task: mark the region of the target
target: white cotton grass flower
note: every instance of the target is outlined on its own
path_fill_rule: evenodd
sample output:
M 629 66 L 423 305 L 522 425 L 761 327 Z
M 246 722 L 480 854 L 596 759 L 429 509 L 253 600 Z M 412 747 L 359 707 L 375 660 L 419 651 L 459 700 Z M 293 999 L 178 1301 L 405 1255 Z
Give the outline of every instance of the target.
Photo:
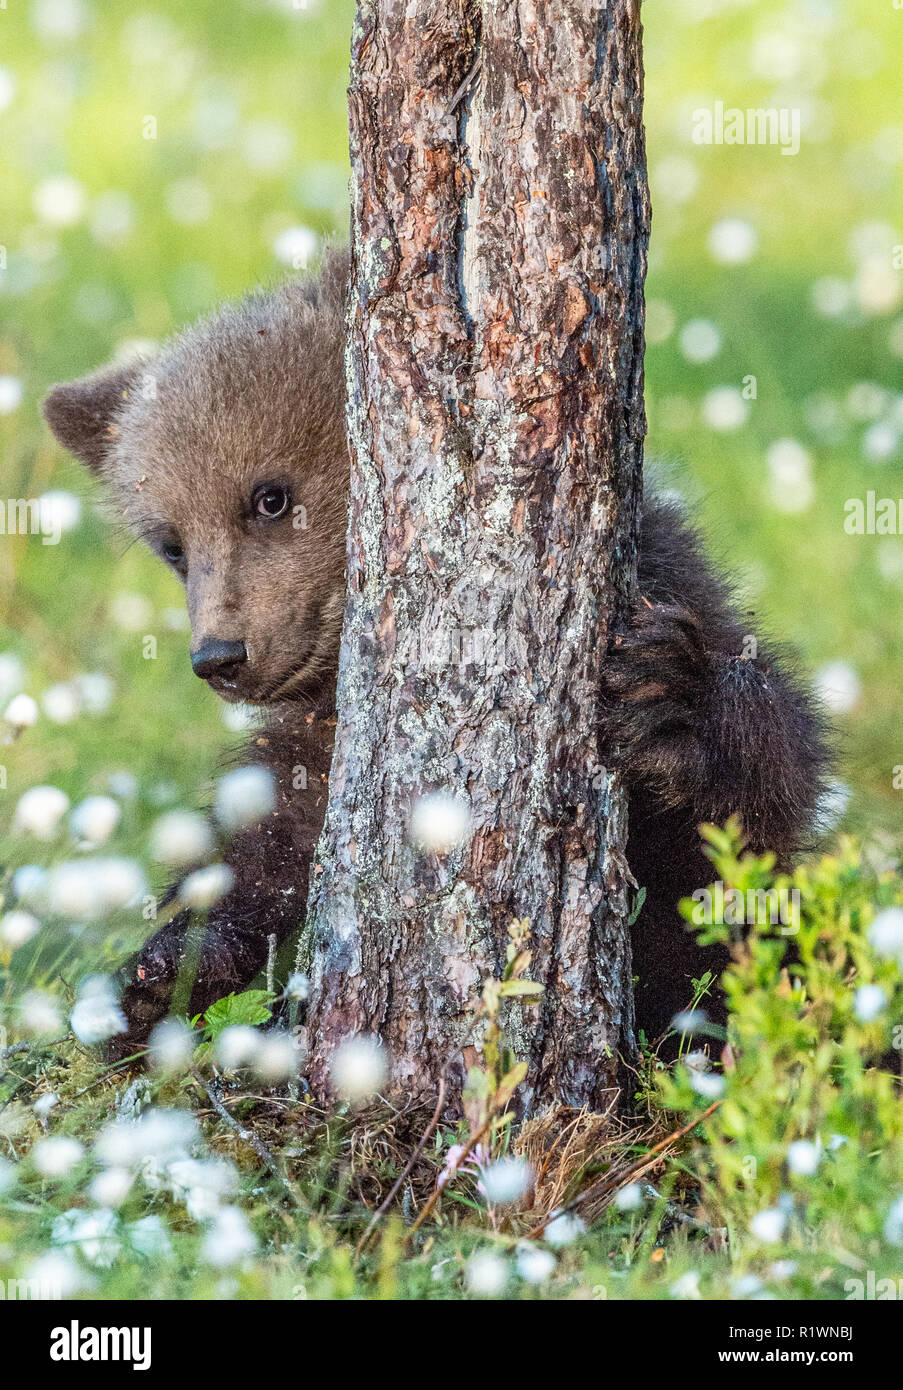
M 250 1228 L 243 1212 L 234 1206 L 219 1207 L 202 1242 L 202 1258 L 215 1268 L 224 1268 L 235 1265 L 253 1255 L 257 1248 L 257 1240 Z
M 816 672 L 814 682 L 817 694 L 830 712 L 836 714 L 846 714 L 855 709 L 859 703 L 862 695 L 862 683 L 857 671 L 849 661 L 839 659 L 823 664 Z
M 26 671 L 23 663 L 17 655 L 11 652 L 2 652 L 0 656 L 0 705 L 4 704 L 23 690 L 26 680 Z
M 188 1110 L 180 1110 L 154 1107 L 147 1110 L 135 1120 L 114 1120 L 102 1129 L 94 1145 L 95 1158 L 105 1165 L 132 1169 L 150 1160 L 162 1165 L 170 1164 L 181 1158 L 188 1158 L 190 1149 L 200 1140 L 200 1129 L 197 1121 Z
M 50 841 L 55 837 L 61 820 L 70 807 L 69 797 L 59 788 L 48 785 L 39 785 L 29 789 L 19 798 L 13 816 L 13 830 L 30 835 L 42 841 Z
M 886 1008 L 888 1000 L 884 990 L 876 983 L 862 985 L 858 988 L 854 996 L 853 1007 L 856 1019 L 861 1023 L 868 1024 L 876 1020 Z
M 293 134 L 286 125 L 273 121 L 258 120 L 248 122 L 243 131 L 241 143 L 243 155 L 249 166 L 262 172 L 273 172 L 285 165 L 291 159 L 294 143 Z
M 557 1266 L 557 1260 L 554 1253 L 523 1239 L 516 1248 L 516 1266 L 519 1277 L 526 1283 L 534 1286 L 546 1283 L 553 1275 Z
M 306 268 L 319 249 L 319 238 L 316 232 L 304 225 L 295 225 L 287 228 L 277 236 L 273 243 L 273 251 L 277 259 L 283 264 L 298 270 Z
M 148 799 L 155 806 L 163 806 L 175 800 L 179 793 L 179 786 L 172 781 L 166 780 L 151 782 L 147 790 Z
M 206 858 L 215 848 L 215 837 L 209 821 L 198 812 L 182 809 L 177 809 L 165 813 L 156 820 L 151 828 L 149 846 L 151 856 L 154 860 L 171 868 L 177 868 Z
M 188 1190 L 185 1194 L 184 1198 L 187 1214 L 195 1221 L 200 1222 L 212 1220 L 216 1215 L 221 1206 L 219 1195 L 207 1187 L 200 1185 Z
M 900 432 L 890 421 L 877 421 L 864 432 L 861 445 L 863 457 L 872 462 L 882 463 L 893 457 L 898 452 L 900 445 Z
M 38 1256 L 27 1265 L 24 1272 L 24 1277 L 29 1287 L 38 1290 L 42 1301 L 67 1299 L 91 1287 L 91 1279 L 68 1252 L 51 1249 Z
M 70 1016 L 70 1025 L 77 1039 L 87 1046 L 97 1045 L 127 1031 L 127 1023 L 112 982 L 106 975 L 94 975 L 85 979 L 79 987 L 78 996 Z
M 733 1280 L 731 1284 L 731 1291 L 732 1297 L 740 1299 L 757 1298 L 764 1289 L 764 1284 L 760 1277 L 752 1273 L 748 1273 Z
M 50 226 L 58 228 L 67 228 L 75 225 L 82 217 L 85 205 L 85 195 L 83 186 L 76 180 L 65 175 L 43 179 L 35 188 L 32 199 L 33 210 L 40 221 Z
M 807 397 L 803 404 L 803 414 L 808 429 L 815 435 L 827 444 L 837 444 L 844 439 L 847 428 L 843 410 L 836 397 L 828 393 L 822 392 Z
M 443 791 L 437 791 L 419 797 L 413 807 L 409 824 L 411 839 L 421 851 L 443 854 L 461 846 L 466 840 L 470 830 L 470 811 L 467 802 L 462 798 Z
M 503 1257 L 491 1251 L 482 1251 L 472 1255 L 468 1260 L 465 1269 L 465 1278 L 468 1289 L 474 1294 L 485 1297 L 493 1297 L 501 1294 L 505 1289 L 509 1281 L 509 1264 Z
M 130 1194 L 133 1184 L 133 1175 L 125 1168 L 113 1167 L 99 1171 L 92 1179 L 88 1188 L 88 1194 L 92 1202 L 98 1206 L 113 1209 L 119 1208 Z
M 147 894 L 148 888 L 143 870 L 136 860 L 119 856 L 107 856 L 60 863 L 49 871 L 46 884 L 46 900 L 48 909 L 53 915 L 87 921 L 99 920 L 115 912 L 136 907 Z
M 48 1119 L 51 1112 L 60 1102 L 60 1098 L 55 1092 L 46 1092 L 39 1097 L 34 1103 L 32 1109 L 39 1120 L 43 1123 Z
M 679 1276 L 669 1287 L 669 1297 L 680 1300 L 700 1300 L 702 1295 L 699 1288 L 700 1276 L 698 1272 L 690 1270 Z
M 233 832 L 247 826 L 255 824 L 273 811 L 276 801 L 276 780 L 271 770 L 261 765 L 250 765 L 232 770 L 220 779 L 215 792 L 214 808 L 217 821 L 226 831 Z
M 724 1093 L 726 1084 L 723 1076 L 713 1072 L 706 1073 L 690 1069 L 688 1078 L 693 1091 L 703 1099 L 711 1101 L 720 1098 Z
M 764 1244 L 775 1244 L 781 1241 L 786 1229 L 787 1219 L 785 1212 L 778 1207 L 773 1207 L 757 1212 L 750 1222 L 750 1231 L 754 1238 Z
M 118 1221 L 115 1213 L 107 1208 L 88 1210 L 72 1208 L 60 1214 L 52 1223 L 51 1238 L 55 1245 L 78 1251 L 88 1263 L 100 1268 L 108 1268 L 113 1264 L 121 1248 L 118 1236 Z
M 121 819 L 121 808 L 113 798 L 105 795 L 96 795 L 84 799 L 72 811 L 69 818 L 69 830 L 80 847 L 95 848 L 105 844 L 116 829 Z
M 868 929 L 868 940 L 878 956 L 884 959 L 895 959 L 903 970 L 903 907 L 894 906 L 884 909 L 876 915 Z
M 112 678 L 104 672 L 94 671 L 77 674 L 73 679 L 72 683 L 78 692 L 82 706 L 86 713 L 97 715 L 105 713 L 112 704 L 115 688 Z
M 582 1218 L 574 1213 L 561 1212 L 554 1215 L 545 1227 L 543 1235 L 546 1242 L 555 1247 L 562 1247 L 572 1244 L 586 1232 L 586 1225 Z
M 796 1140 L 789 1145 L 787 1151 L 787 1166 L 790 1171 L 800 1176 L 813 1176 L 817 1171 L 821 1157 L 820 1145 L 808 1140 Z
M 19 909 L 15 909 L 0 917 L 0 943 L 11 951 L 26 944 L 40 932 L 41 923 L 33 914 Z
M 153 606 L 145 594 L 123 591 L 113 597 L 110 606 L 110 615 L 114 623 L 125 632 L 146 632 L 153 619 Z
M 234 871 L 225 863 L 214 863 L 192 873 L 181 882 L 178 895 L 181 903 L 186 906 L 198 910 L 208 910 L 228 894 L 234 884 Z
M 810 294 L 813 307 L 820 316 L 827 318 L 839 318 L 849 313 L 853 303 L 853 286 L 847 281 L 835 276 L 819 278 L 812 286 Z
M 722 345 L 721 333 L 715 324 L 706 319 L 693 319 L 686 323 L 679 336 L 680 350 L 687 361 L 698 365 L 709 361 L 717 355 Z
M 24 387 L 21 379 L 4 373 L 0 378 L 0 415 L 12 414 L 19 408 L 24 398 Z
M 32 1037 L 58 1036 L 64 1030 L 64 1020 L 57 1000 L 48 993 L 37 990 L 29 990 L 20 998 L 18 1009 L 20 1026 L 25 1033 Z
M 135 208 L 130 197 L 119 189 L 111 188 L 94 199 L 90 213 L 90 235 L 103 246 L 114 246 L 131 234 L 135 219 Z
M 82 1144 L 75 1139 L 67 1136 L 52 1136 L 40 1139 L 32 1146 L 30 1157 L 34 1168 L 41 1176 L 52 1179 L 60 1179 L 68 1177 L 81 1162 L 85 1152 Z
M 360 1034 L 341 1043 L 334 1052 L 331 1063 L 331 1077 L 334 1088 L 341 1099 L 351 1104 L 356 1104 L 370 1097 L 382 1088 L 387 1074 L 387 1062 L 384 1048 L 377 1038 Z
M 93 202 L 90 214 L 90 226 L 91 234 L 95 241 L 103 245 L 115 245 L 128 237 L 134 227 L 134 210 L 132 202 L 128 195 L 112 188 L 100 194 Z
M 722 265 L 738 265 L 745 264 L 752 260 L 758 248 L 758 235 L 754 226 L 743 218 L 723 218 L 712 226 L 708 238 L 708 248 L 713 260 Z
M 309 997 L 310 985 L 309 978 L 301 972 L 296 971 L 291 974 L 287 980 L 283 994 L 284 999 L 301 1003 L 306 1003 Z
M 890 1244 L 898 1248 L 903 1248 L 903 1194 L 897 1196 L 889 1211 L 884 1224 L 883 1232 L 885 1240 Z
M 890 403 L 890 395 L 884 387 L 873 381 L 865 380 L 854 383 L 848 390 L 845 400 L 846 410 L 853 420 L 860 422 L 867 422 L 878 418 L 886 412 Z
M 40 704 L 44 714 L 53 724 L 64 725 L 74 722 L 81 711 L 81 699 L 77 689 L 73 683 L 61 682 L 48 687 L 40 696 Z
M 300 1057 L 294 1037 L 289 1032 L 275 1030 L 261 1035 L 258 1049 L 253 1061 L 253 1070 L 260 1081 L 267 1085 L 275 1085 L 297 1076 L 300 1066 Z
M 766 452 L 766 463 L 769 473 L 769 498 L 776 510 L 786 514 L 796 514 L 809 510 L 815 498 L 812 456 L 802 444 L 792 438 L 782 438 L 775 441 Z
M 222 1069 L 228 1072 L 233 1072 L 252 1065 L 258 1056 L 261 1042 L 261 1034 L 254 1028 L 246 1024 L 234 1024 L 223 1029 L 216 1038 L 213 1051 L 215 1060 Z
M 903 297 L 903 287 L 900 282 L 900 273 L 891 263 L 885 248 L 881 253 L 868 257 L 857 269 L 854 279 L 855 296 L 859 307 L 866 316 L 877 317 L 891 313 L 898 308 Z
M 148 1039 L 148 1060 L 153 1069 L 165 1075 L 181 1072 L 187 1069 L 191 1064 L 198 1039 L 197 1033 L 185 1022 L 176 1018 L 166 1018 L 155 1026 Z
M 259 708 L 246 703 L 239 702 L 235 703 L 221 703 L 220 716 L 225 727 L 232 733 L 243 734 L 260 725 L 261 721 L 261 713 Z
M 828 779 L 824 789 L 818 797 L 814 808 L 813 827 L 820 834 L 826 834 L 835 828 L 843 818 L 852 798 L 852 789 L 845 783 L 837 779 Z
M 682 1010 L 673 1016 L 670 1024 L 670 1028 L 680 1034 L 692 1035 L 698 1031 L 704 1031 L 709 1022 L 707 1013 L 703 1009 Z
M 532 1183 L 532 1171 L 530 1165 L 523 1157 L 504 1157 L 481 1168 L 480 1185 L 488 1203 L 492 1205 L 510 1205 L 524 1198 Z
M 639 1211 L 643 1206 L 645 1200 L 641 1184 L 633 1182 L 621 1187 L 615 1194 L 613 1201 L 614 1206 L 620 1211 L 629 1212 Z
M 876 560 L 878 570 L 882 578 L 889 583 L 900 583 L 903 579 L 903 544 L 898 540 L 881 540 L 876 548 Z
M 16 79 L 11 71 L 5 67 L 0 67 L 0 112 L 6 110 L 13 101 L 17 87 Z
M 213 202 L 210 190 L 200 179 L 188 176 L 174 181 L 166 190 L 166 202 L 167 210 L 174 221 L 185 226 L 196 226 L 208 220 L 212 212 Z
M 786 1259 L 776 1261 L 771 1264 L 767 1270 L 769 1278 L 778 1281 L 784 1281 L 792 1277 L 798 1270 L 798 1264 L 795 1260 Z
M 48 876 L 47 871 L 39 865 L 27 864 L 16 870 L 12 879 L 12 890 L 17 902 L 32 908 L 43 909 L 46 905 L 46 891 Z
M 690 200 L 698 188 L 700 176 L 697 164 L 687 156 L 682 154 L 668 154 L 657 161 L 652 173 L 652 186 L 660 196 L 676 204 L 681 204 Z
M 702 402 L 702 415 L 705 422 L 710 428 L 720 433 L 732 432 L 742 427 L 748 418 L 751 407 L 738 388 L 730 386 L 720 386 L 708 391 Z
M 185 1159 L 169 1165 L 167 1172 L 169 1190 L 176 1199 L 184 1202 L 188 1215 L 195 1221 L 209 1221 L 214 1219 L 221 1207 L 223 1199 L 233 1194 L 238 1187 L 238 1174 L 230 1163 L 220 1160 L 209 1160 Z
M 18 1178 L 18 1164 L 12 1162 L 4 1157 L 0 1157 L 0 1195 L 12 1190 Z
M 169 1189 L 176 1199 L 185 1201 L 192 1219 L 206 1220 L 215 1214 L 221 1199 L 234 1193 L 238 1185 L 238 1174 L 230 1162 L 220 1159 L 181 1158 L 167 1164 L 167 1178 Z
M 789 81 L 800 76 L 806 62 L 806 47 L 801 39 L 795 35 L 779 29 L 766 28 L 760 31 L 752 43 L 749 59 L 751 69 L 758 77 L 773 81 Z
M 133 773 L 123 769 L 119 769 L 109 773 L 106 780 L 109 791 L 120 800 L 134 800 L 137 795 L 139 788 L 138 780 Z
M 158 1214 L 151 1214 L 129 1223 L 126 1228 L 126 1235 L 129 1243 L 136 1252 L 149 1260 L 159 1261 L 168 1257 L 172 1252 L 172 1245 L 164 1222 Z
M 17 731 L 33 726 L 39 718 L 39 709 L 36 701 L 28 694 L 21 692 L 13 697 L 6 707 L 3 717 L 6 723 Z
M 90 12 L 83 0 L 36 0 L 31 9 L 31 22 L 41 38 L 48 41 L 72 42 L 81 36 L 90 21 Z
M 78 494 L 58 489 L 45 492 L 38 500 L 39 514 L 42 534 L 54 537 L 73 531 L 80 523 L 82 516 L 82 502 Z

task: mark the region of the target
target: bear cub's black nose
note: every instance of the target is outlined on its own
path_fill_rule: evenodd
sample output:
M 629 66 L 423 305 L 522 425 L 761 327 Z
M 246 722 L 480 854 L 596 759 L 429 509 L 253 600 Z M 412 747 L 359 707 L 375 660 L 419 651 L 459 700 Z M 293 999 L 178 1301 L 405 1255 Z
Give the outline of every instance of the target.
M 191 662 L 194 673 L 201 678 L 208 679 L 215 677 L 226 679 L 236 674 L 239 667 L 247 661 L 247 651 L 244 642 L 213 639 L 204 642 L 196 652 L 191 654 Z

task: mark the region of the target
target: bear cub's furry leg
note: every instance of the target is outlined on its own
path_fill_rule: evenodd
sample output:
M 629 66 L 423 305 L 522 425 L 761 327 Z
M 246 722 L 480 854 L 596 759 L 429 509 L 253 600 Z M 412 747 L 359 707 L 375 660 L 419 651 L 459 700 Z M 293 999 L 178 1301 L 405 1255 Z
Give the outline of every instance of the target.
M 723 582 L 704 561 L 697 536 L 674 506 L 649 498 L 643 518 L 638 561 L 639 595 L 629 629 L 613 638 L 604 679 L 603 703 L 606 740 L 629 788 L 628 860 L 639 885 L 646 887 L 646 898 L 632 935 L 638 1024 L 650 1042 L 662 1035 L 674 1014 L 691 1003 L 693 981 L 706 973 L 720 974 L 729 957 L 725 948 L 698 946 L 675 912 L 676 902 L 712 880 L 715 871 L 700 850 L 698 825 L 739 816 L 748 848 L 758 852 L 772 850 L 783 867 L 809 842 L 827 757 L 823 721 L 807 692 L 738 620 Z M 704 1003 L 709 1015 L 724 1018 L 717 993 Z

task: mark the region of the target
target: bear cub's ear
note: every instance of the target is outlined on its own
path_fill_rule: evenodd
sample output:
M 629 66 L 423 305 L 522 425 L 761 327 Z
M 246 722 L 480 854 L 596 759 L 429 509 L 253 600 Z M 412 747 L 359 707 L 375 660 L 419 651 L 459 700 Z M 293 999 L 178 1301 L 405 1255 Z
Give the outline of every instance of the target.
M 62 445 L 94 471 L 99 470 L 107 453 L 115 433 L 115 420 L 137 382 L 141 364 L 131 364 L 126 366 L 110 367 L 75 381 L 54 386 L 44 402 L 44 415 L 54 435 Z

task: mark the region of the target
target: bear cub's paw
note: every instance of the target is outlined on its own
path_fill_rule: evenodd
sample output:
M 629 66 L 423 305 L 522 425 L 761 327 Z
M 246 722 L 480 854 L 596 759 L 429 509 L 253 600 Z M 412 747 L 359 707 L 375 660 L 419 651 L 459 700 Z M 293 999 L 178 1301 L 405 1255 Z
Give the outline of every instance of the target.
M 602 722 L 606 748 L 628 785 L 642 783 L 668 804 L 679 805 L 697 781 L 701 760 L 706 698 L 712 684 L 713 664 L 698 616 L 678 604 L 654 604 L 641 597 L 633 612 L 628 630 L 613 635 L 602 676 Z

